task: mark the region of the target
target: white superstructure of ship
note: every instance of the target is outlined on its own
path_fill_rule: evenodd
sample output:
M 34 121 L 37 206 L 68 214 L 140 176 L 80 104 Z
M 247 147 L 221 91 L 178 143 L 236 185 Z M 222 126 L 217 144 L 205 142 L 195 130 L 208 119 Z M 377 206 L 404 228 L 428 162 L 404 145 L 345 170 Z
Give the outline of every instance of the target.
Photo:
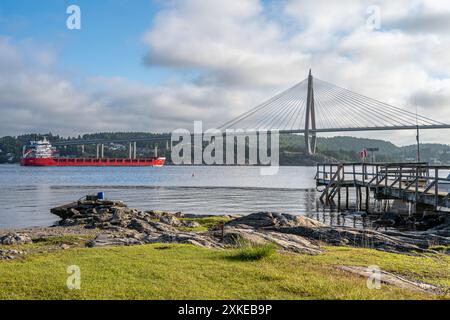
M 52 158 L 54 153 L 55 153 L 55 149 L 49 142 L 45 137 L 43 140 L 37 141 L 30 141 L 28 145 L 24 146 L 23 153 L 23 158 L 35 158 L 39 159 Z

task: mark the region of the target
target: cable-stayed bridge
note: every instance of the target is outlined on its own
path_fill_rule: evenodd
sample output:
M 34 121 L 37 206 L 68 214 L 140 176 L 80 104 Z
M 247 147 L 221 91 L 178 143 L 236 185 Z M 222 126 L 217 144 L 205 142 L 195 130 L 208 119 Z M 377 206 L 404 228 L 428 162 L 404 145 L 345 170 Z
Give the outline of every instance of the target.
M 227 129 L 238 129 L 259 131 L 268 130 L 278 130 L 282 133 L 302 133 L 305 137 L 305 147 L 307 153 L 314 153 L 316 148 L 316 141 L 317 133 L 384 130 L 427 129 L 435 129 L 450 128 L 450 125 L 405 110 L 351 91 L 313 77 L 310 70 L 308 78 L 252 109 L 219 127 L 223 132 Z
M 449 129 L 450 125 L 445 123 L 428 118 L 365 96 L 313 77 L 311 69 L 307 78 L 263 103 L 218 127 L 224 134 L 228 128 L 255 132 L 277 130 L 281 133 L 295 133 L 304 134 L 306 153 L 315 153 L 317 133 L 332 133 L 357 131 L 395 130 L 418 129 Z M 126 139 L 74 140 L 54 143 L 55 146 L 82 145 L 97 144 L 97 155 L 103 154 L 104 145 L 108 143 L 129 143 L 130 156 L 136 151 L 136 142 L 155 142 L 168 143 L 171 139 L 171 134 L 162 134 L 157 137 Z

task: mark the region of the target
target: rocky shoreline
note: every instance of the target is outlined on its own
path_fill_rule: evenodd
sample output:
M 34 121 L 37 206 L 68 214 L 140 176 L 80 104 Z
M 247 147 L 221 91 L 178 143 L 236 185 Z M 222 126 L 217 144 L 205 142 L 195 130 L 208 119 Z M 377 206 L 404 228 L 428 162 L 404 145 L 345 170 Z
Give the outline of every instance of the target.
M 86 243 L 87 247 L 152 244 L 153 243 L 175 243 L 190 244 L 202 247 L 222 249 L 242 246 L 243 243 L 257 245 L 272 243 L 276 245 L 279 250 L 288 252 L 315 255 L 324 252 L 323 245 L 360 247 L 407 254 L 432 253 L 437 246 L 450 247 L 450 219 L 447 218 L 446 224 L 424 231 L 412 232 L 381 231 L 324 225 L 320 222 L 306 217 L 272 212 L 259 212 L 244 216 L 210 216 L 154 211 L 141 211 L 130 208 L 121 201 L 103 200 L 82 200 L 52 209 L 51 212 L 61 218 L 58 226 L 50 227 L 0 231 L 0 244 L 6 246 L 32 243 L 35 239 L 71 235 L 80 235 L 89 236 L 90 240 Z M 10 249 L 0 249 L 0 259 L 11 259 L 23 253 Z M 216 223 L 205 228 L 199 222 L 206 218 L 218 219 Z

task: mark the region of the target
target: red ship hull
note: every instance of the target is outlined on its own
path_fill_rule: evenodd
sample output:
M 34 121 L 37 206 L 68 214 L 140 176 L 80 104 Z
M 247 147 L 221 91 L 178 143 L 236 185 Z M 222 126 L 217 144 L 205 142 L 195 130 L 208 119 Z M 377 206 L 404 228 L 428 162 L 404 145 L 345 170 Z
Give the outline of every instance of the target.
M 159 158 L 131 159 L 123 159 L 105 158 L 101 159 L 83 158 L 24 158 L 20 161 L 22 166 L 90 166 L 94 166 L 98 167 L 105 166 L 128 166 L 132 167 L 147 166 L 163 167 L 165 163 L 165 158 Z

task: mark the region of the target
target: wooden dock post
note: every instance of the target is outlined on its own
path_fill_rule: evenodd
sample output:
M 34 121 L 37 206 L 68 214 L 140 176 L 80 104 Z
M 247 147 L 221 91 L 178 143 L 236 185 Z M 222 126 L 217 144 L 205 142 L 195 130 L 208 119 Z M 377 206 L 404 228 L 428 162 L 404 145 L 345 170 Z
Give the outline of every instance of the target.
M 435 173 L 434 180 L 435 178 L 435 183 L 434 187 L 435 187 L 434 193 L 435 201 L 435 211 L 439 210 L 438 209 L 439 201 L 439 169 L 437 168 L 435 168 Z
M 348 186 L 344 187 L 346 188 L 346 210 L 350 209 L 349 208 L 349 188 Z
M 361 211 L 362 209 L 362 189 L 359 185 L 358 189 L 359 201 L 359 207 L 358 211 Z
M 365 187 L 365 211 L 368 212 L 369 212 L 370 195 L 370 192 L 369 187 Z
M 355 188 L 356 204 L 356 210 L 359 211 L 360 209 L 360 203 L 359 192 L 358 187 Z
M 341 209 L 341 191 L 340 186 L 337 191 L 338 199 L 338 211 L 342 210 Z

